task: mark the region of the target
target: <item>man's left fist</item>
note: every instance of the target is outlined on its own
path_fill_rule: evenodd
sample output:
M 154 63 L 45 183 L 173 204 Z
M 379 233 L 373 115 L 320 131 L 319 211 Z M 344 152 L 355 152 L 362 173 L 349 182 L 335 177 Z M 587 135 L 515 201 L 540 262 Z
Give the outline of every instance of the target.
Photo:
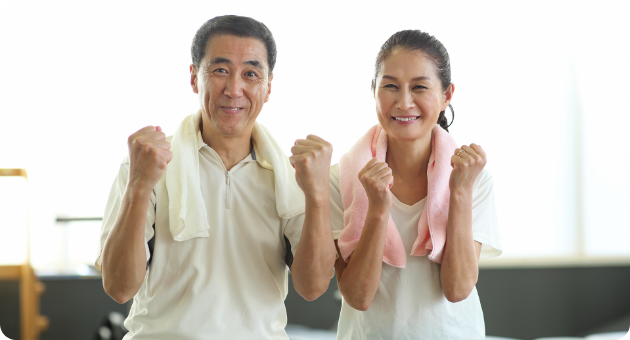
M 328 201 L 329 175 L 331 159 L 333 149 L 331 144 L 321 138 L 314 135 L 309 135 L 304 139 L 297 139 L 291 150 L 292 155 L 289 159 L 296 172 L 296 179 L 298 184 L 305 194 L 306 198 L 319 199 Z

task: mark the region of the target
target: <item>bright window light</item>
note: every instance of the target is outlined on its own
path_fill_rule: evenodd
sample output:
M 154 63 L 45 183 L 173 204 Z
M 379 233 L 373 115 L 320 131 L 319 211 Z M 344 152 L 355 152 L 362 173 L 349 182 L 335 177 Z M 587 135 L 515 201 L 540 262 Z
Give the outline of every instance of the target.
M 630 221 L 625 214 L 630 203 L 630 158 L 627 151 L 630 110 L 625 103 L 630 75 L 628 38 L 630 9 L 627 2 L 564 3 L 505 2 L 501 1 L 432 3 L 413 1 L 391 3 L 385 11 L 382 2 L 218 2 L 203 1 L 182 3 L 53 1 L 36 3 L 12 1 L 0 3 L 0 94 L 0 167 L 26 167 L 29 175 L 33 260 L 35 267 L 74 266 L 82 261 L 93 262 L 99 223 L 86 224 L 84 228 L 55 225 L 55 217 L 97 217 L 103 214 L 109 190 L 127 150 L 127 136 L 147 125 L 159 125 L 171 135 L 184 117 L 198 110 L 198 99 L 189 86 L 190 45 L 195 32 L 208 18 L 225 14 L 247 15 L 266 23 L 276 37 L 278 56 L 270 99 L 259 116 L 288 154 L 295 140 L 313 133 L 333 143 L 333 163 L 371 126 L 377 123 L 370 86 L 377 49 L 391 34 L 403 29 L 419 29 L 431 33 L 444 43 L 451 56 L 455 117 L 451 132 L 459 144 L 480 143 L 489 155 L 488 167 L 493 175 L 505 258 L 630 256 Z M 66 246 L 64 242 L 86 244 L 86 248 Z

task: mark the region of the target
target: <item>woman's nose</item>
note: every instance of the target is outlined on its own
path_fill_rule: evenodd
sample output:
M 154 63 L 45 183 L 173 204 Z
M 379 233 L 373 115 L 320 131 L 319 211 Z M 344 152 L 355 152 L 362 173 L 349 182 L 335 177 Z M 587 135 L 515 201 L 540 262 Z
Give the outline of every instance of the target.
M 413 98 L 410 92 L 408 91 L 401 91 L 401 96 L 398 101 L 398 108 L 403 111 L 406 111 L 414 107 L 415 105 Z
M 243 87 L 244 83 L 239 75 L 233 74 L 228 77 L 224 91 L 225 95 L 231 98 L 237 98 L 243 96 Z

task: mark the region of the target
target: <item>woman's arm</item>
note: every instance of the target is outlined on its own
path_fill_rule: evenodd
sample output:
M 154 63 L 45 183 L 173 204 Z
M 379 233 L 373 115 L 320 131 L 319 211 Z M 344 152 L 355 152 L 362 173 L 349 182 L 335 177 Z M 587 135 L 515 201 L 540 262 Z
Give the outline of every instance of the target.
M 359 174 L 359 178 L 365 189 L 369 200 L 369 206 L 364 227 L 358 243 L 348 264 L 342 259 L 336 240 L 335 243 L 339 257 L 335 263 L 335 268 L 339 290 L 348 304 L 358 310 L 364 311 L 369 308 L 379 286 L 381 276 L 383 256 L 387 225 L 392 202 L 392 196 L 390 190 L 393 180 L 391 169 L 383 162 L 379 162 L 377 158 L 370 160 Z
M 447 233 L 440 274 L 440 280 L 445 297 L 451 302 L 458 302 L 467 298 L 478 281 L 478 262 L 482 244 L 473 240 L 472 223 L 472 199 L 474 182 L 486 163 L 486 155 L 479 146 L 471 143 L 471 147 L 463 146 L 455 151 L 456 154 L 452 157 L 453 170 L 450 180 L 450 192 L 449 215 L 446 233 Z

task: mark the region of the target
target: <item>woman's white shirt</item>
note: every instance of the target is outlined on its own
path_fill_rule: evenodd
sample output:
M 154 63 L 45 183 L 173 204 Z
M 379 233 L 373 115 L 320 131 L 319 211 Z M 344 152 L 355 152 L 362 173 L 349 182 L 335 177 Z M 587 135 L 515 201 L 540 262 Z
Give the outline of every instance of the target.
M 485 335 L 485 328 L 480 301 L 475 287 L 468 298 L 457 303 L 451 303 L 444 296 L 440 281 L 440 265 L 431 261 L 425 256 L 408 256 L 406 268 L 402 269 L 383 264 L 380 284 L 370 308 L 364 312 L 356 310 L 343 301 L 338 327 L 338 339 L 483 339 Z M 494 200 L 492 175 L 484 168 L 475 182 L 473 197 L 473 239 L 482 243 L 481 258 L 489 258 L 498 256 L 502 253 L 500 242 Z M 425 203 L 425 198 L 411 206 L 401 203 L 394 195 L 391 214 L 403 241 L 406 253 L 410 254 L 414 242 L 418 235 L 418 225 Z M 339 187 L 339 164 L 331 167 L 330 177 L 331 217 L 334 239 L 338 239 L 343 227 L 343 205 Z

